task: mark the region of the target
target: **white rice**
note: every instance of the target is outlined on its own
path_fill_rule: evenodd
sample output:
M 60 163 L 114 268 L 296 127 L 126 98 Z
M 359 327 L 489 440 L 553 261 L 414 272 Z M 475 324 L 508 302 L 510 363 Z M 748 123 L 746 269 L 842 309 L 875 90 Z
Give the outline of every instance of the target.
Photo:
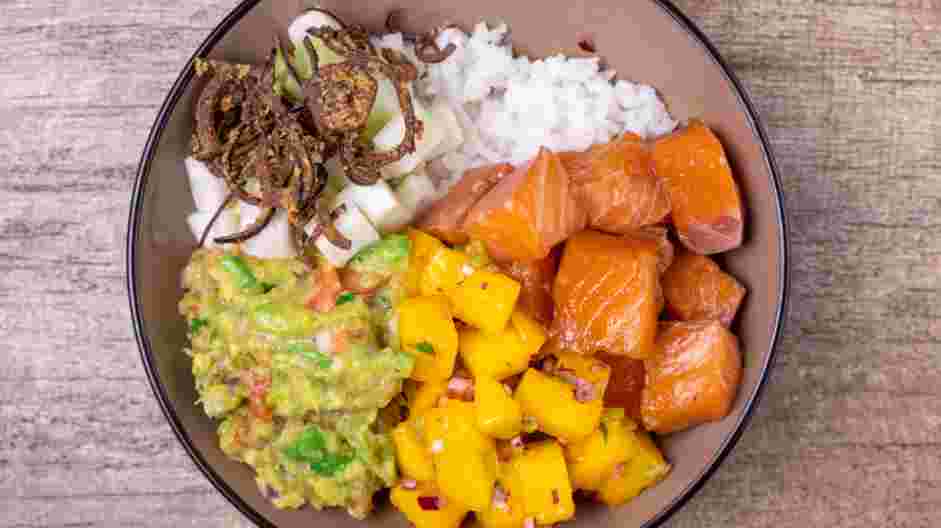
M 524 57 L 514 57 L 507 36 L 506 24 L 490 29 L 481 21 L 470 36 L 458 29 L 447 29 L 439 34 L 437 44 L 442 48 L 453 43 L 457 48 L 446 61 L 428 66 L 420 81 L 419 92 L 429 96 L 444 97 L 459 116 L 465 129 L 466 141 L 460 149 L 444 156 L 443 161 L 452 174 L 461 175 L 465 169 L 497 162 L 520 164 L 534 157 L 542 145 L 554 151 L 585 150 L 595 143 L 603 143 L 624 132 L 632 132 L 646 138 L 656 137 L 672 131 L 676 125 L 652 87 L 623 80 L 612 82 L 616 72 L 611 70 L 601 71 L 598 58 L 570 58 L 560 55 L 534 61 Z

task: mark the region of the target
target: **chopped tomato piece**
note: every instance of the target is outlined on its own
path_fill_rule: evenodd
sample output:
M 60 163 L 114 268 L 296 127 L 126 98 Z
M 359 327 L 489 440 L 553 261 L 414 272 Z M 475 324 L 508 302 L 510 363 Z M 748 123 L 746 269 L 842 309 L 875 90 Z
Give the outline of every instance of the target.
M 645 370 L 643 361 L 624 356 L 616 356 L 605 354 L 596 356 L 611 367 L 610 378 L 604 396 L 604 403 L 606 407 L 616 407 L 624 409 L 626 416 L 638 421 L 641 419 L 641 397 L 643 388 L 645 384 Z
M 332 310 L 336 305 L 336 298 L 342 290 L 342 286 L 337 269 L 324 262 L 312 276 L 312 280 L 314 281 L 313 292 L 307 300 L 306 306 L 319 312 L 327 312 Z

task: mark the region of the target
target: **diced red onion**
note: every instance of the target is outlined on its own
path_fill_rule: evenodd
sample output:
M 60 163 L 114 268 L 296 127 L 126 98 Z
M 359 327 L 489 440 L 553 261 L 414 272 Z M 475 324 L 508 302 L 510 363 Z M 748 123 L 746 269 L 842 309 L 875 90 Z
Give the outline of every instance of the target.
M 502 510 L 507 510 L 507 494 L 499 484 L 494 487 L 494 491 L 492 501 L 493 506 L 497 509 Z
M 523 436 L 518 435 L 514 437 L 510 440 L 511 447 L 519 449 L 524 447 L 524 441 L 522 437 Z
M 403 479 L 400 483 L 402 488 L 409 490 L 413 490 L 417 488 L 417 483 L 415 480 L 411 479 Z
M 439 453 L 443 451 L 444 447 L 444 445 L 443 440 L 439 439 L 436 439 L 432 442 L 431 447 L 431 452 L 434 453 Z
M 575 400 L 582 403 L 591 401 L 595 399 L 595 388 L 593 384 L 581 378 L 576 378 L 575 383 Z
M 625 463 L 620 463 L 614 468 L 613 472 L 613 476 L 615 477 L 619 477 L 623 475 L 625 471 L 626 467 Z
M 455 376 L 450 379 L 447 386 L 448 395 L 453 398 L 468 401 L 472 401 L 474 398 L 474 385 L 472 380 L 463 377 Z
M 420 507 L 424 510 L 428 511 L 439 510 L 442 505 L 439 496 L 419 496 L 417 500 Z
M 523 527 L 524 528 L 535 528 L 535 519 L 532 517 L 528 517 L 524 520 Z

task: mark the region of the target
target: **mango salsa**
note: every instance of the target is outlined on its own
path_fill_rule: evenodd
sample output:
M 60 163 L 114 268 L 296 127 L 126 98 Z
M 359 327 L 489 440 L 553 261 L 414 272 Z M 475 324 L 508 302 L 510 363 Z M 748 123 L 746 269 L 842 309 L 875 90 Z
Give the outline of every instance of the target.
M 414 424 L 410 421 L 403 421 L 392 430 L 392 437 L 396 452 L 396 460 L 400 470 L 406 477 L 421 481 L 430 481 L 434 479 L 434 469 L 428 449 L 415 430 Z
M 407 350 L 413 353 L 416 362 L 411 375 L 413 379 L 425 382 L 449 378 L 453 370 L 458 348 L 458 336 L 451 314 L 449 302 L 445 296 L 423 296 L 403 300 L 399 307 L 399 333 L 402 345 Z
M 624 417 L 623 411 L 619 409 L 607 409 L 598 428 L 584 439 L 565 446 L 565 453 L 570 477 L 575 488 L 589 490 L 598 490 L 604 479 L 612 474 L 616 466 L 629 460 L 635 451 L 632 433 L 638 427 L 634 422 Z
M 404 513 L 409 521 L 417 528 L 458 528 L 468 512 L 466 508 L 455 502 L 441 499 L 440 492 L 433 483 L 425 482 L 418 482 L 414 489 L 407 489 L 400 484 L 392 488 L 390 496 L 391 501 L 396 508 Z M 431 509 L 422 506 L 420 501 L 433 501 L 439 508 Z
M 575 389 L 573 385 L 534 369 L 530 368 L 525 373 L 515 393 L 516 400 L 520 402 L 524 415 L 535 418 L 540 430 L 565 442 L 574 442 L 590 434 L 599 424 L 603 408 L 600 395 L 591 401 L 579 402 L 575 400 Z
M 474 271 L 470 266 L 470 258 L 466 253 L 446 248 L 442 246 L 437 249 L 430 255 L 427 263 L 422 272 L 420 283 L 420 291 L 422 295 L 448 295 Z
M 630 458 L 628 462 L 618 464 L 609 478 L 604 481 L 599 489 L 598 498 L 605 503 L 611 506 L 620 505 L 637 496 L 642 491 L 663 479 L 670 469 L 659 450 L 646 432 L 635 430 L 630 433 Z
M 488 377 L 499 380 L 525 371 L 532 356 L 536 354 L 546 340 L 546 333 L 542 326 L 524 313 L 517 311 L 510 317 L 510 323 L 504 331 L 492 335 L 476 329 L 464 329 L 459 332 L 459 349 L 463 362 L 476 378 Z
M 490 506 L 496 475 L 497 458 L 494 440 L 480 433 L 476 425 L 476 414 L 472 403 L 448 399 L 444 406 L 431 409 L 424 417 L 425 440 L 434 460 L 436 480 L 444 497 L 474 511 L 483 511 Z
M 486 271 L 476 271 L 455 287 L 450 294 L 455 317 L 470 325 L 489 333 L 501 332 L 506 326 L 513 312 L 520 290 L 520 283 L 503 274 Z
M 513 399 L 507 388 L 500 382 L 487 378 L 477 378 L 475 386 L 475 403 L 478 429 L 483 433 L 496 438 L 509 439 L 519 434 L 522 428 L 522 412 L 519 403 Z
M 558 443 L 550 440 L 528 445 L 523 452 L 511 461 L 513 482 L 518 483 L 526 517 L 533 517 L 536 523 L 544 525 L 563 521 L 573 518 L 575 509 L 572 494 L 573 492 L 562 450 Z
M 513 474 L 511 463 L 501 463 L 498 471 L 499 475 L 494 491 L 494 498 L 489 508 L 476 514 L 483 528 L 522 528 L 526 514 L 524 508 L 521 484 Z

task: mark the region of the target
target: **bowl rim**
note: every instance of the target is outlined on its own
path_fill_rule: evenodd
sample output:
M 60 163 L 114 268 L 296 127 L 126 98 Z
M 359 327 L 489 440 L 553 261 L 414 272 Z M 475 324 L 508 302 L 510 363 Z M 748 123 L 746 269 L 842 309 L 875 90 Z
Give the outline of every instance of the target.
M 160 108 L 145 144 L 139 163 L 131 198 L 126 239 L 126 283 L 135 337 L 149 384 L 177 439 L 197 467 L 216 489 L 239 511 L 256 525 L 263 528 L 277 527 L 241 498 L 209 464 L 195 448 L 173 408 L 165 386 L 157 376 L 151 345 L 146 332 L 136 289 L 137 234 L 141 223 L 144 193 L 154 152 L 172 113 L 194 74 L 193 63 L 198 58 L 207 56 L 214 46 L 247 14 L 262 0 L 241 0 L 214 28 L 192 55 L 177 78 Z M 783 332 L 788 311 L 790 278 L 788 225 L 780 177 L 770 141 L 760 116 L 746 89 L 709 39 L 696 24 L 669 0 L 650 0 L 671 17 L 720 69 L 744 108 L 748 122 L 759 142 L 771 180 L 780 232 L 778 250 L 781 257 L 778 264 L 777 304 L 772 335 L 767 358 L 761 368 L 759 380 L 752 392 L 746 396 L 745 408 L 733 430 L 725 439 L 713 458 L 699 474 L 657 514 L 643 524 L 642 528 L 657 528 L 684 506 L 710 479 L 730 453 L 747 427 L 764 392 L 776 359 L 778 345 Z

